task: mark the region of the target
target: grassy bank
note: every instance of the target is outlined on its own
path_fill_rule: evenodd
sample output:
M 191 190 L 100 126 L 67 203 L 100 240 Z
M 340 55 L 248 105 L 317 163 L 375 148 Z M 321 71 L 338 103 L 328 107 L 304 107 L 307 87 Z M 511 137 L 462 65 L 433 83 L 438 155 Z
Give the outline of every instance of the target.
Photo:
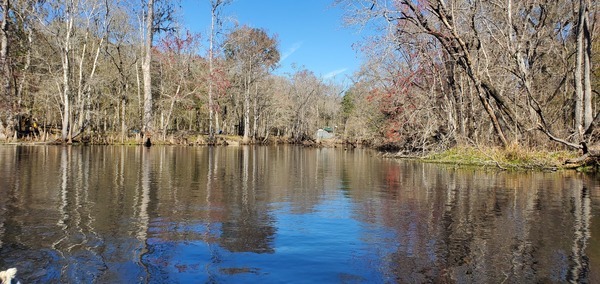
M 557 170 L 566 169 L 565 161 L 578 157 L 581 154 L 571 151 L 556 151 L 552 152 L 548 151 L 532 150 L 517 147 L 513 147 L 506 149 L 495 147 L 484 148 L 468 147 L 456 147 L 440 153 L 432 153 L 418 159 L 427 162 L 470 166 L 477 166 L 495 168 L 506 170 Z

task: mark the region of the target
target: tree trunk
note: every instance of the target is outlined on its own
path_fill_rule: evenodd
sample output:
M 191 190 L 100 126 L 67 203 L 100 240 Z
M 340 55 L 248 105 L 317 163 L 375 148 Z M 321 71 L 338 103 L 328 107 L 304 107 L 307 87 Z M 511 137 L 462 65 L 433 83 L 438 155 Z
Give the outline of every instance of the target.
M 70 64 L 70 58 L 71 36 L 73 25 L 74 19 L 72 13 L 73 6 L 73 2 L 71 1 L 66 4 L 67 24 L 65 39 L 63 45 L 62 53 L 63 77 L 63 93 L 62 97 L 63 101 L 63 113 L 62 122 L 61 137 L 63 142 L 70 142 L 71 139 L 70 134 L 71 111 L 70 104 L 71 89 L 70 80 L 70 72 L 71 67 Z
M 585 46 L 585 50 L 583 56 L 583 97 L 584 129 L 587 129 L 591 124 L 593 120 L 592 107 L 592 100 L 591 73 L 592 40 L 592 37 L 590 31 L 589 13 L 588 8 L 584 10 L 583 37 L 583 42 Z M 591 6 L 590 5 L 589 2 L 587 7 Z
M 3 0 L 2 6 L 4 13 L 3 18 L 0 29 L 2 33 L 0 41 L 0 65 L 2 69 L 4 79 L 2 83 L 3 87 L 3 99 L 0 99 L 0 108 L 2 105 L 2 101 L 6 102 L 6 110 L 10 109 L 11 105 L 10 76 L 10 68 L 8 60 L 8 19 L 10 4 L 9 0 Z M 0 136 L 4 139 L 10 137 L 12 133 L 5 133 L 5 129 L 3 125 L 2 117 L 0 117 Z M 10 121 L 10 117 L 12 112 L 9 111 L 7 114 L 7 120 Z M 10 129 L 10 125 L 8 128 Z
M 255 141 L 258 127 L 258 121 L 259 117 L 258 112 L 258 81 L 255 85 L 255 91 L 253 103 L 253 123 L 252 136 L 252 140 Z
M 139 130 L 143 130 L 143 107 L 142 88 L 143 82 L 141 82 L 140 75 L 140 67 L 139 69 L 138 64 L 136 61 L 135 65 L 136 81 L 137 93 L 138 111 L 137 115 L 141 122 L 142 126 Z
M 105 38 L 101 38 L 95 54 L 94 59 L 92 63 L 92 69 L 87 79 L 84 79 L 83 68 L 83 64 L 85 57 L 85 51 L 87 44 L 84 45 L 84 51 L 80 59 L 80 68 L 78 93 L 79 107 L 79 115 L 77 125 L 77 133 L 74 135 L 78 135 L 83 132 L 86 124 L 89 118 L 89 111 L 86 106 L 89 104 L 90 100 L 91 87 L 90 82 L 94 78 L 98 64 L 98 60 L 104 39 Z
M 243 139 L 243 143 L 248 143 L 249 141 L 250 118 L 250 73 L 248 73 L 246 79 L 245 85 L 244 100 L 244 124 Z
M 215 131 L 218 133 L 219 133 L 221 129 L 219 121 L 219 112 L 217 111 L 214 112 L 215 127 Z
M 177 87 L 176 93 L 175 94 L 171 99 L 166 117 L 166 122 L 164 122 L 164 124 L 161 123 L 163 134 L 163 139 L 166 140 L 167 133 L 171 122 L 171 117 L 174 109 L 175 103 L 176 102 L 178 97 L 179 97 L 179 93 L 181 88 L 181 83 L 183 82 L 180 82 L 180 83 Z
M 124 143 L 127 132 L 126 125 L 126 102 L 127 102 L 125 94 L 127 87 L 124 88 L 125 92 L 122 94 L 121 101 L 121 113 L 120 117 L 121 121 L 121 143 Z
M 143 114 L 143 125 L 142 129 L 144 138 L 148 138 L 152 135 L 153 127 L 152 123 L 153 115 L 152 111 L 153 106 L 152 95 L 151 67 L 153 34 L 154 8 L 154 0 L 148 0 L 147 6 L 146 29 L 145 43 L 144 44 L 145 54 L 142 65 L 144 97 Z
M 31 65 L 31 59 L 33 44 L 33 30 L 30 26 L 27 30 L 27 51 L 25 57 L 25 64 L 20 71 L 22 75 L 21 76 L 19 84 L 16 91 L 16 98 L 17 100 L 16 105 L 17 109 L 21 109 L 22 102 L 23 90 L 27 79 L 26 75 Z
M 9 26 L 8 21 L 10 2 L 9 0 L 3 0 L 2 6 L 4 13 L 2 22 L 0 28 L 2 32 L 1 36 L 0 51 L 0 63 L 2 66 L 2 70 L 4 74 L 3 86 L 5 99 L 10 102 L 11 91 L 10 90 L 10 69 L 8 57 L 8 53 L 9 49 L 8 44 L 8 30 Z
M 575 107 L 574 114 L 575 122 L 574 129 L 576 133 L 580 134 L 580 139 L 582 139 L 583 129 L 583 108 L 584 102 L 583 79 L 584 42 L 583 34 L 584 34 L 583 28 L 585 19 L 585 7 L 584 0 L 580 0 L 579 18 L 577 31 L 577 35 L 576 39 L 577 43 L 576 64 L 574 73 L 575 85 Z
M 209 44 L 209 68 L 208 91 L 208 97 L 209 119 L 209 139 L 212 144 L 214 138 L 213 121 L 213 114 L 214 110 L 213 99 L 213 78 L 214 74 L 213 59 L 214 52 L 213 50 L 214 46 L 215 28 L 215 24 L 219 2 L 211 2 L 211 22 Z
M 214 138 L 214 133 L 220 131 L 219 118 L 218 111 L 216 110 L 216 106 L 213 92 L 214 92 L 214 48 L 215 36 L 217 32 L 217 24 L 219 23 L 220 9 L 231 2 L 231 0 L 211 0 L 211 23 L 209 43 L 209 88 L 208 92 L 209 104 L 209 133 L 211 138 Z

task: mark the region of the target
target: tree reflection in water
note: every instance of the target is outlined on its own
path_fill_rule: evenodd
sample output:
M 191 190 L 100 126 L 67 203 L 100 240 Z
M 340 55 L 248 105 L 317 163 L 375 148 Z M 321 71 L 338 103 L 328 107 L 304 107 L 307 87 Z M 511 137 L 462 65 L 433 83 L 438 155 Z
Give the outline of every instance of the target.
M 593 226 L 599 219 L 600 182 L 596 177 L 570 173 L 514 173 L 455 168 L 377 158 L 369 150 L 311 149 L 284 146 L 266 147 L 40 147 L 2 146 L 0 152 L 0 220 L 0 268 L 17 267 L 24 283 L 41 282 L 161 283 L 168 282 L 356 282 L 419 283 L 423 282 L 468 283 L 597 282 L 600 257 L 599 226 Z
M 222 247 L 232 252 L 274 253 L 274 249 L 271 246 L 275 232 L 273 225 L 273 219 L 270 215 L 267 207 L 266 192 L 263 188 L 257 188 L 257 184 L 262 184 L 263 182 L 256 179 L 263 177 L 257 176 L 257 157 L 256 153 L 251 152 L 250 146 L 243 146 L 238 153 L 239 160 L 233 160 L 233 164 L 240 164 L 240 173 L 231 173 L 226 192 L 224 195 L 225 211 L 228 212 L 222 225 L 222 231 L 220 242 Z M 241 184 L 235 181 L 241 178 Z
M 387 168 L 393 178 L 384 185 L 386 197 L 382 199 L 383 224 L 395 230 L 396 238 L 388 245 L 396 248 L 390 255 L 390 270 L 399 282 L 431 282 L 487 283 L 494 282 L 523 283 L 539 282 L 588 281 L 589 263 L 586 254 L 590 233 L 591 200 L 583 179 L 568 174 L 542 173 L 530 174 L 486 172 L 477 170 L 439 170 L 438 166 L 418 165 L 421 175 L 415 175 L 415 171 L 406 169 L 415 165 L 398 165 Z

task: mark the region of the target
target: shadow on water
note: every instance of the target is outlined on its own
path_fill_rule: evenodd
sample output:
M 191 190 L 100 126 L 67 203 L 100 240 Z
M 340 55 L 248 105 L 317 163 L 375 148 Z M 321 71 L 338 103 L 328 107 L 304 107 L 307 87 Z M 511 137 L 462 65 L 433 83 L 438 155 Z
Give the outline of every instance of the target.
M 569 173 L 507 173 L 454 168 L 378 158 L 369 150 L 311 149 L 284 146 L 270 147 L 125 147 L 0 146 L 0 270 L 16 266 L 23 283 L 67 282 L 72 283 L 284 282 L 473 283 L 598 282 L 600 261 L 599 220 L 600 183 L 598 177 Z

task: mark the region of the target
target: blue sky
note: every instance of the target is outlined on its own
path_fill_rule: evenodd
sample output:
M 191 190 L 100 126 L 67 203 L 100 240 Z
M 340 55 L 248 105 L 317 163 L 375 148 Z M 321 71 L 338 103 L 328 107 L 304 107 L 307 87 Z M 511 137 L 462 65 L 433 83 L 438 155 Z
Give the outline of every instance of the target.
M 357 43 L 362 36 L 356 29 L 344 27 L 342 18 L 343 12 L 339 7 L 332 7 L 332 1 L 326 0 L 235 0 L 223 10 L 223 16 L 228 17 L 236 21 L 241 25 L 265 29 L 269 35 L 276 34 L 279 40 L 279 48 L 281 55 L 280 68 L 274 72 L 281 75 L 293 72 L 292 64 L 311 70 L 318 76 L 326 80 L 334 80 L 339 83 L 349 84 L 347 77 L 359 68 L 360 62 L 359 54 L 352 47 L 353 43 Z M 210 24 L 210 17 L 209 0 L 182 0 L 181 4 L 184 23 L 186 27 L 195 32 L 200 32 L 206 39 Z

